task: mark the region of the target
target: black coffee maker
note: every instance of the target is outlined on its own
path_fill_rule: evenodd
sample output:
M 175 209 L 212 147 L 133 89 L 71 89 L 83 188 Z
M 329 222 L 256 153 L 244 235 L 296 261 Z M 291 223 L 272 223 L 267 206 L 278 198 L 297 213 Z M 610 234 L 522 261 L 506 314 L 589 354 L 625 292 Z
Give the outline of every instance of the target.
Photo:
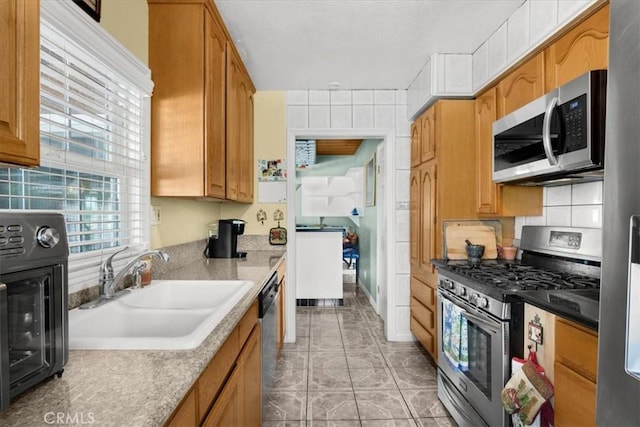
M 210 235 L 205 254 L 208 258 L 246 258 L 247 252 L 237 252 L 237 236 L 244 233 L 245 222 L 238 219 L 221 219 L 218 223 L 218 231 L 217 235 Z

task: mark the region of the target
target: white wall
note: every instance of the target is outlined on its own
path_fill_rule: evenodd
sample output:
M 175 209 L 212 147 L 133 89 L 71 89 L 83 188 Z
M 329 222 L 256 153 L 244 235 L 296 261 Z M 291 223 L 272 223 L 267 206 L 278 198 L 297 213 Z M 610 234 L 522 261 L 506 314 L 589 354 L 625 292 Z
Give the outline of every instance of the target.
M 543 216 L 529 217 L 516 217 L 515 226 L 515 238 L 520 239 L 523 225 L 539 225 L 602 228 L 603 196 L 603 181 L 593 182 L 543 188 Z
M 409 185 L 410 163 L 410 123 L 407 119 L 407 90 L 401 90 L 309 90 L 287 92 L 287 126 L 290 131 L 294 129 L 377 129 L 391 130 L 393 136 L 395 167 L 393 198 L 387 202 L 393 207 L 393 214 L 388 217 L 395 224 L 394 231 L 388 238 L 395 244 L 391 250 L 395 253 L 395 262 L 389 265 L 389 275 L 393 278 L 388 285 L 389 304 L 387 336 L 391 340 L 414 340 L 409 328 L 409 231 Z

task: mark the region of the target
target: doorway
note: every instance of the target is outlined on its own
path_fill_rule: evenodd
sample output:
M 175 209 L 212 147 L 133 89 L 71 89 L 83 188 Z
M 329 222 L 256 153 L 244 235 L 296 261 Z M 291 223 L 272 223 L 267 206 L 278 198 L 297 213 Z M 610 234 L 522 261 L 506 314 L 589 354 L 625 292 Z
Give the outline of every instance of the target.
M 387 130 L 347 129 L 289 129 L 287 140 L 287 155 L 293 165 L 296 154 L 296 140 L 335 139 L 339 138 L 373 140 L 380 140 L 375 149 L 375 166 L 373 170 L 375 181 L 373 188 L 375 196 L 376 215 L 373 226 L 377 229 L 371 252 L 375 253 L 375 269 L 371 272 L 375 277 L 376 284 L 367 290 L 373 307 L 384 321 L 386 331 L 394 330 L 392 323 L 395 316 L 389 315 L 389 307 L 393 307 L 393 282 L 391 278 L 395 277 L 395 264 L 388 261 L 395 259 L 394 246 L 388 242 L 395 242 L 395 229 L 392 218 L 394 218 L 393 204 L 394 196 L 388 193 L 394 186 L 393 132 Z M 286 257 L 290 260 L 295 260 L 296 248 L 296 208 L 297 186 L 295 173 L 289 173 L 287 179 L 287 226 L 290 231 Z M 291 261 L 287 263 L 288 282 L 295 285 L 287 287 L 287 329 L 286 342 L 294 342 L 296 337 L 295 324 L 296 302 L 296 283 L 298 274 L 304 275 L 304 272 L 297 272 L 295 262 Z

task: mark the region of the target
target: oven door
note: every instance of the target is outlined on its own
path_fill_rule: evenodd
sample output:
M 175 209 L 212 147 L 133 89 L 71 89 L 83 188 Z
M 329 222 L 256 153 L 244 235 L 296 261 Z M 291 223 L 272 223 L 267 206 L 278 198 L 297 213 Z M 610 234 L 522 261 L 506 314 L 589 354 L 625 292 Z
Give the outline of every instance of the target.
M 8 386 L 11 398 L 58 371 L 65 362 L 66 354 L 62 351 L 65 337 L 64 328 L 64 307 L 63 300 L 67 296 L 62 292 L 63 270 L 62 265 L 57 265 L 1 275 L 2 287 L 0 291 L 0 367 L 2 392 L 0 397 L 4 408 L 6 404 Z
M 502 406 L 501 393 L 507 378 L 509 366 L 509 335 L 509 323 L 489 317 L 459 298 L 439 290 L 438 296 L 438 369 L 445 378 L 440 380 L 439 387 L 447 391 L 443 399 L 460 425 L 481 425 L 473 416 L 478 414 L 487 426 L 508 426 L 509 420 Z M 463 310 L 463 316 L 467 322 L 468 367 L 464 370 L 453 366 L 444 352 L 443 332 L 444 300 L 448 300 Z

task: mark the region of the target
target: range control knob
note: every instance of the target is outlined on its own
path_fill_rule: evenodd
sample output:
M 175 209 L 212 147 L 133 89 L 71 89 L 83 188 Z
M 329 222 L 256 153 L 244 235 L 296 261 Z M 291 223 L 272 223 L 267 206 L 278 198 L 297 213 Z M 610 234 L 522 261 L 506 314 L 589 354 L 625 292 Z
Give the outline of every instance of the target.
M 36 238 L 39 245 L 45 248 L 52 248 L 58 244 L 60 240 L 60 236 L 58 230 L 52 227 L 44 226 L 39 228 L 36 234 Z
M 476 305 L 481 308 L 485 308 L 488 307 L 488 303 L 489 305 L 487 298 L 478 296 L 476 301 Z
M 465 296 L 466 294 L 466 288 L 464 286 L 460 285 L 459 285 L 456 290 L 456 294 L 460 296 Z
M 455 291 L 455 284 L 454 282 L 450 280 L 446 280 L 445 284 L 448 289 L 453 291 L 454 289 Z

